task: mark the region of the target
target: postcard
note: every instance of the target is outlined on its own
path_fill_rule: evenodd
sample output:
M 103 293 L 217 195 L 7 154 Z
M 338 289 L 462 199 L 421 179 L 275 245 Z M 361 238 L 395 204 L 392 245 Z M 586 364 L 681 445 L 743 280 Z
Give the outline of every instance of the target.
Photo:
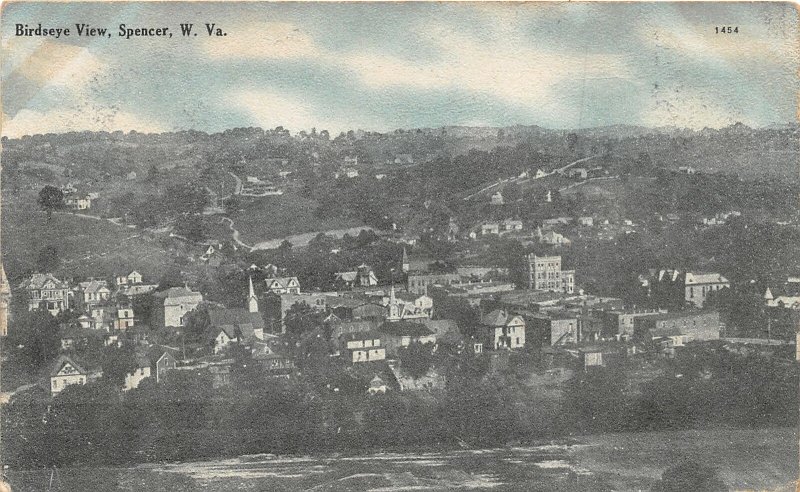
M 259 490 L 375 491 L 430 490 L 664 491 L 795 490 L 799 465 L 797 427 L 800 411 L 800 183 L 798 11 L 795 4 L 774 2 L 8 2 L 0 13 L 1 177 L 0 354 L 0 491 Z

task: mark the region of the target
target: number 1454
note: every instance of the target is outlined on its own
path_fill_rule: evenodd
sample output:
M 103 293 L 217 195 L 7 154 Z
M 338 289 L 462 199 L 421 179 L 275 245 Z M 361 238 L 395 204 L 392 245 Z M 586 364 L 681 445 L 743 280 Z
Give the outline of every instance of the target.
M 719 26 L 715 27 L 715 33 L 718 34 L 729 34 L 738 33 L 739 31 L 738 26 Z

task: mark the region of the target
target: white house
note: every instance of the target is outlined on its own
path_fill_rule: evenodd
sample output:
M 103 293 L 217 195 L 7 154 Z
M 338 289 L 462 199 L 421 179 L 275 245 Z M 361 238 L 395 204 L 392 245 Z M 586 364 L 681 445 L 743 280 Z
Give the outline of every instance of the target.
M 65 355 L 61 355 L 56 361 L 50 374 L 50 387 L 51 395 L 54 396 L 61 392 L 65 388 L 70 385 L 75 384 L 83 385 L 87 383 L 88 376 L 88 372 L 71 358 Z

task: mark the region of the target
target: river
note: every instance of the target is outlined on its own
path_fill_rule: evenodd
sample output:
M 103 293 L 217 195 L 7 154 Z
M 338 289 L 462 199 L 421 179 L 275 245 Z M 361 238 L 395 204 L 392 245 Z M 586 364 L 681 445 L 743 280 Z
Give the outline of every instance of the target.
M 27 471 L 9 471 L 8 476 L 14 491 L 45 491 L 52 484 L 51 490 L 69 491 L 112 490 L 167 490 L 174 492 L 197 490 L 220 491 L 363 491 L 386 492 L 429 490 L 566 491 L 649 490 L 665 468 L 686 459 L 705 463 L 716 468 L 719 476 L 733 490 L 794 490 L 793 480 L 798 476 L 798 439 L 794 428 L 755 430 L 738 429 L 598 435 L 579 437 L 574 440 L 513 447 L 432 451 L 377 452 L 353 455 L 285 456 L 264 455 L 170 464 L 148 464 L 125 468 L 114 467 Z

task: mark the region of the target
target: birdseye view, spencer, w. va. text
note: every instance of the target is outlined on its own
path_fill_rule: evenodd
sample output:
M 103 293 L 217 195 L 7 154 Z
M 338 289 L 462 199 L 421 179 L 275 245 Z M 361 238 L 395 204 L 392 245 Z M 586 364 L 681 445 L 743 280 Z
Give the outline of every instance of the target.
M 2 10 L 2 266 L 0 278 L 0 458 L 3 486 L 15 491 L 186 491 L 633 490 L 656 491 L 795 490 L 798 471 L 800 256 L 797 11 L 789 3 L 39 3 L 11 2 Z

